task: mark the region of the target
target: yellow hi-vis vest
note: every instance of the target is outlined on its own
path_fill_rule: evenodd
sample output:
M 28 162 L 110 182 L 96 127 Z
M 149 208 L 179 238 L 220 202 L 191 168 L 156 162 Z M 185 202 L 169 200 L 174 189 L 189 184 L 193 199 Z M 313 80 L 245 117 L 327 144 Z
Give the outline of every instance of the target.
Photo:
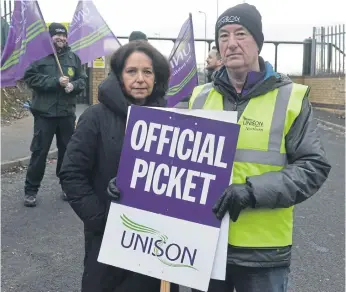
M 247 177 L 261 175 L 268 172 L 279 171 L 287 165 L 285 138 L 295 120 L 301 111 L 302 101 L 308 90 L 307 86 L 291 83 L 270 91 L 264 95 L 252 98 L 248 103 L 238 122 L 240 130 L 233 168 L 233 176 L 232 183 L 237 184 L 245 183 Z M 257 209 L 247 208 L 241 212 L 237 222 L 230 221 L 228 241 L 232 246 L 241 247 L 257 248 L 280 247 L 292 245 L 293 223 L 293 207 L 288 208 L 270 209 Z M 213 88 L 213 84 L 209 83 L 195 88 L 189 102 L 189 109 L 224 110 L 223 96 Z

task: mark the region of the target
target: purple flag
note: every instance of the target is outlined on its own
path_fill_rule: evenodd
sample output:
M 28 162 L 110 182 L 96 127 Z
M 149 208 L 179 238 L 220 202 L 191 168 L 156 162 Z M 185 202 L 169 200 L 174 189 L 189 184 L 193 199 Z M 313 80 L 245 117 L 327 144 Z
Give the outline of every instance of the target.
M 16 85 L 16 81 L 23 78 L 25 70 L 31 63 L 45 57 L 50 54 L 54 53 L 54 48 L 39 6 L 37 1 L 29 1 L 21 0 L 19 1 L 15 1 L 12 19 L 7 41 L 1 58 L 1 86 L 2 88 Z
M 198 84 L 197 68 L 196 63 L 192 17 L 190 13 L 188 20 L 186 20 L 181 29 L 170 56 L 171 73 L 171 77 L 167 94 L 168 106 L 173 107 L 185 97 L 191 94 L 193 90 Z
M 106 56 L 111 54 L 118 49 L 121 45 L 100 14 L 92 1 L 79 1 L 71 23 L 69 27 L 69 37 L 68 39 L 71 49 L 80 57 L 82 64 L 90 62 L 101 56 Z

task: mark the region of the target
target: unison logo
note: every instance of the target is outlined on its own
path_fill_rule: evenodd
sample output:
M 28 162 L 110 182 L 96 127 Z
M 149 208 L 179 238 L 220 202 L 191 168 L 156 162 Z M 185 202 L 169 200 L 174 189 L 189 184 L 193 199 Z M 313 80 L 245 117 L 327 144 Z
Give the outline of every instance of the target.
M 258 121 L 253 119 L 247 118 L 244 115 L 243 120 L 243 126 L 245 126 L 247 130 L 262 131 L 263 131 L 263 129 L 264 123 L 262 121 Z
M 122 247 L 141 252 L 145 254 L 157 257 L 163 264 L 173 267 L 191 268 L 197 270 L 194 266 L 197 253 L 197 249 L 192 250 L 185 246 L 181 246 L 177 243 L 169 242 L 167 236 L 152 228 L 136 223 L 123 214 L 121 217 L 123 225 L 132 231 L 131 232 L 124 230 L 121 241 Z

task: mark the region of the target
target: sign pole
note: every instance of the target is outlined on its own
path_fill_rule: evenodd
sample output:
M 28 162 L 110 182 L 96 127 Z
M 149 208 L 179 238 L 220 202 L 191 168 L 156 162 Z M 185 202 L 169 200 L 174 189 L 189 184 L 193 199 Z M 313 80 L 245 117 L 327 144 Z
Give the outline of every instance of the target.
M 170 292 L 170 282 L 169 282 L 162 280 L 161 281 L 161 285 L 160 292 Z

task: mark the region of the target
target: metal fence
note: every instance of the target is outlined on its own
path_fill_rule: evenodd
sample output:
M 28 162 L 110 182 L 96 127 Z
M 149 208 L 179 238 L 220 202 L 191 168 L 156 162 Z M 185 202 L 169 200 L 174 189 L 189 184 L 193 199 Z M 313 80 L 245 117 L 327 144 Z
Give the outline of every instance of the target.
M 274 70 L 277 71 L 278 63 L 278 57 L 279 45 L 304 45 L 306 41 L 264 41 L 265 44 L 270 44 L 274 45 L 274 62 L 273 67 L 274 65 Z M 155 41 L 171 41 L 174 43 L 176 40 L 176 38 L 162 37 L 148 37 L 148 40 Z M 206 42 L 208 47 L 208 51 L 210 51 L 213 42 L 215 42 L 215 39 L 211 39 L 195 38 L 194 41 L 197 42 Z M 118 39 L 128 39 L 128 36 L 117 36 Z
M 322 27 L 314 27 L 313 30 L 311 62 L 311 75 L 343 75 L 346 73 L 345 68 L 345 51 L 346 35 L 345 24 L 341 25 Z
M 0 3 L 1 17 L 1 34 L 0 32 L 1 38 L 1 51 L 4 49 L 5 43 L 6 42 L 9 29 L 9 25 L 11 21 L 12 17 L 12 14 L 14 5 L 14 1 L 10 1 L 6 0 L 8 1 L 1 1 Z
M 14 1 L 12 0 L 3 0 L 1 4 L 1 17 L 3 17 L 5 21 L 7 21 L 9 23 L 11 22 L 13 9 L 14 7 Z

